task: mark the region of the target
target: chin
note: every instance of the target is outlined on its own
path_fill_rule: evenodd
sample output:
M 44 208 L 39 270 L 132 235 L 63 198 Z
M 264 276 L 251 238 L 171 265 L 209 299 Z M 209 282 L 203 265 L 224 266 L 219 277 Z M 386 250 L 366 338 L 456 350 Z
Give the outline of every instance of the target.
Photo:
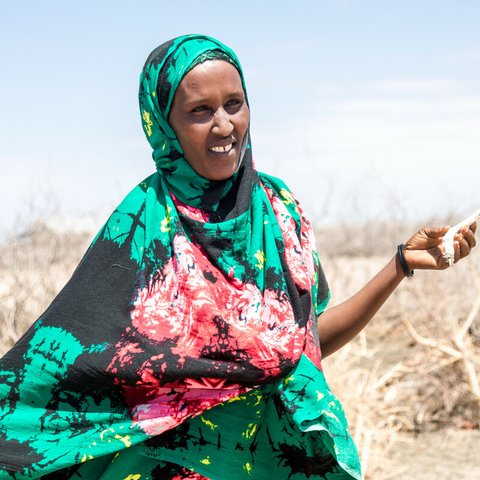
M 212 181 L 222 181 L 226 180 L 232 176 L 235 172 L 236 171 L 232 171 L 232 172 L 227 174 L 221 175 L 217 173 L 217 174 L 208 175 L 204 175 L 205 178 Z
M 229 178 L 234 175 L 237 170 L 238 161 L 235 164 L 227 166 L 223 166 L 217 169 L 211 169 L 200 174 L 206 178 L 213 181 L 220 181 L 225 180 Z

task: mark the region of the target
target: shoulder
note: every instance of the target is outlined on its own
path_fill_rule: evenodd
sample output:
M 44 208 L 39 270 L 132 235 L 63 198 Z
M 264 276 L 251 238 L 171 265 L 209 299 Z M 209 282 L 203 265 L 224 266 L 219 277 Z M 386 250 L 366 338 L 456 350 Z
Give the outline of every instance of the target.
M 105 226 L 107 230 L 118 232 L 130 229 L 133 223 L 138 223 L 145 213 L 145 206 L 149 198 L 156 198 L 158 193 L 161 188 L 161 182 L 157 173 L 154 173 L 137 184 L 120 202 L 107 220 Z
M 305 229 L 305 224 L 310 224 L 306 216 L 295 195 L 287 184 L 282 180 L 276 177 L 263 173 L 259 172 L 259 178 L 261 183 L 265 189 L 269 198 L 272 203 L 279 202 L 288 213 L 295 223 L 297 234 L 300 237 L 301 231 Z
M 122 211 L 134 213 L 144 204 L 146 197 L 152 194 L 152 189 L 154 193 L 159 190 L 161 182 L 160 181 L 159 174 L 156 172 L 146 178 L 136 185 L 131 190 L 121 201 L 115 210 L 116 211 Z
M 276 197 L 282 201 L 292 216 L 300 221 L 300 217 L 304 216 L 303 208 L 301 208 L 296 196 L 287 184 L 282 180 L 276 177 L 260 172 L 258 173 L 261 184 L 268 190 L 267 193 Z
M 279 195 L 283 195 L 288 194 L 293 196 L 291 189 L 287 186 L 285 182 L 279 178 L 262 172 L 258 172 L 259 177 L 261 182 L 265 187 L 269 188 Z

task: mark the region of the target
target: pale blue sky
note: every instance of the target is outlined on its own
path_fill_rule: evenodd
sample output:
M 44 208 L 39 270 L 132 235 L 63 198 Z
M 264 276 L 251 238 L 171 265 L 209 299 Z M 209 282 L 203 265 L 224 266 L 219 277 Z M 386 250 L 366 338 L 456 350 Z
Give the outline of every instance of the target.
M 0 79 L 0 204 L 3 212 L 0 229 L 11 229 L 18 214 L 25 216 L 32 202 L 37 213 L 58 208 L 67 218 L 93 212 L 105 216 L 135 184 L 154 170 L 149 148 L 141 129 L 137 103 L 138 75 L 149 52 L 164 40 L 186 33 L 204 33 L 217 37 L 236 51 L 244 67 L 251 106 L 254 155 L 258 168 L 281 177 L 291 185 L 317 223 L 353 218 L 376 218 L 386 210 L 400 218 L 424 218 L 447 210 L 465 214 L 480 206 L 480 1 L 387 0 L 247 1 L 240 2 L 196 1 L 35 1 L 1 2 L 0 33 L 1 74 Z

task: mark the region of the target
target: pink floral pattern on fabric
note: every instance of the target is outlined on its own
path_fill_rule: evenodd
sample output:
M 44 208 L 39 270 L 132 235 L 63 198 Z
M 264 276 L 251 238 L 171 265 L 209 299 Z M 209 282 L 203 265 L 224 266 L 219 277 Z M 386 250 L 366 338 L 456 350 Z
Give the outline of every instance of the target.
M 205 211 L 199 208 L 188 205 L 182 202 L 176 198 L 172 192 L 169 192 L 172 198 L 179 213 L 184 215 L 195 220 L 202 222 L 209 222 L 210 218 L 209 214 Z
M 208 350 L 214 356 L 215 348 L 227 348 L 235 359 L 249 358 L 253 364 L 275 376 L 282 358 L 292 357 L 298 358 L 302 352 L 304 331 L 295 322 L 291 305 L 287 298 L 267 289 L 263 294 L 254 284 L 243 284 L 233 277 L 227 277 L 210 263 L 195 245 L 182 236 L 176 236 L 174 240 L 174 255 L 151 285 L 140 290 L 132 314 L 132 324 L 142 334 L 153 340 L 172 339 L 176 344 L 172 352 L 183 357 L 202 358 Z
M 285 259 L 295 283 L 299 288 L 310 290 L 312 286 L 312 282 L 313 264 L 310 251 L 311 245 L 307 241 L 300 242 L 296 232 L 296 225 L 294 220 L 287 208 L 285 202 L 295 202 L 293 197 L 289 191 L 289 196 L 283 200 L 271 189 L 264 187 L 271 204 L 281 230 L 285 248 Z M 303 228 L 306 225 L 302 225 L 301 231 L 305 235 Z
M 313 252 L 316 252 L 316 243 L 313 226 L 292 192 L 284 192 L 284 196 L 283 201 L 276 192 L 269 188 L 264 187 L 273 209 L 282 233 L 285 246 L 285 256 L 295 282 L 298 287 L 312 289 L 317 282 Z M 307 338 L 305 344 L 304 352 L 315 365 L 321 370 L 321 354 L 320 343 L 318 337 L 317 325 L 312 320 L 307 331 Z M 301 220 L 300 237 L 300 241 L 295 231 L 296 226 L 294 221 L 287 208 L 291 202 L 295 203 L 295 206 L 300 215 Z
M 150 435 L 158 435 L 175 427 L 190 417 L 195 416 L 224 402 L 236 397 L 249 389 L 244 387 L 226 388 L 207 386 L 208 380 L 204 383 L 188 381 L 183 387 L 158 387 L 155 398 L 148 403 L 138 404 L 131 410 L 132 417 L 137 425 L 141 427 L 144 432 Z
M 262 291 L 256 284 L 239 281 L 230 269 L 227 274 L 216 266 L 201 247 L 180 232 L 173 237 L 173 251 L 171 257 L 151 278 L 147 285 L 138 289 L 131 313 L 132 323 L 116 346 L 116 352 L 107 370 L 118 376 L 122 369 L 136 366 L 136 377 L 140 379 L 133 385 L 124 384 L 117 376 L 117 384 L 121 385 L 133 419 L 148 435 L 157 435 L 173 428 L 187 419 L 252 389 L 216 375 L 219 368 L 218 359 L 229 360 L 232 372 L 247 365 L 262 373 L 257 382 L 281 374 L 282 365 L 295 365 L 303 352 L 320 367 L 319 345 L 310 320 L 307 327 L 300 327 L 295 318 L 290 299 L 284 291 L 266 288 Z M 311 225 L 302 213 L 300 235 L 296 232 L 298 226 L 287 207 L 297 200 L 286 191 L 281 195 L 263 185 L 282 234 L 285 260 L 296 287 L 310 292 L 316 279 L 312 253 L 314 239 Z M 205 376 L 198 380 L 188 377 L 181 379 L 182 369 L 194 362 L 210 365 L 211 377 Z M 188 206 L 174 199 L 178 212 L 196 221 L 206 222 L 208 215 L 200 209 Z M 158 355 L 143 357 L 145 342 L 159 345 Z M 181 377 L 170 381 L 169 372 L 173 368 Z

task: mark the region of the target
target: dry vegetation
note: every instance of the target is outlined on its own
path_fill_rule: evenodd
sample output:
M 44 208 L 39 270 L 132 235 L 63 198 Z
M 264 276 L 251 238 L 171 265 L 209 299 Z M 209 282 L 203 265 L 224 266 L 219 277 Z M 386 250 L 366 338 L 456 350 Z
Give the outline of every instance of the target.
M 27 231 L 20 235 L 14 237 L 0 245 L 0 356 L 14 344 L 32 322 L 37 319 L 69 278 L 87 247 L 92 235 L 91 233 L 78 234 L 56 233 L 40 222 Z
M 401 456 L 401 462 L 395 463 L 395 449 L 404 432 L 431 432 L 439 429 L 443 432 L 461 429 L 474 435 L 478 434 L 480 413 L 480 251 L 474 251 L 469 259 L 444 272 L 417 272 L 412 280 L 404 281 L 365 332 L 335 355 L 325 361 L 325 368 L 332 387 L 343 401 L 361 456 L 366 478 L 381 480 L 389 478 L 479 478 L 455 474 L 435 477 L 407 474 L 409 457 Z M 93 234 L 56 233 L 39 223 L 27 232 L 4 243 L 0 248 L 0 354 L 6 351 L 39 315 L 66 281 L 87 247 Z M 336 303 L 349 296 L 379 269 L 393 253 L 396 244 L 406 239 L 413 228 L 376 224 L 364 226 L 325 229 L 319 235 L 321 255 L 333 295 L 331 303 Z
M 477 454 L 466 450 L 473 447 L 478 453 L 480 408 L 480 251 L 474 250 L 469 258 L 445 272 L 416 272 L 415 277 L 404 282 L 361 335 L 324 363 L 331 385 L 342 399 L 359 449 L 366 477 L 374 480 L 409 478 L 421 479 L 480 478 Z M 319 244 L 324 246 L 324 265 L 333 295 L 331 303 L 337 303 L 352 294 L 393 256 L 394 247 L 416 229 L 377 224 L 348 229 L 343 228 L 319 233 Z M 445 461 L 445 450 L 450 451 L 456 449 L 449 461 L 452 471 L 443 469 L 441 473 L 426 473 L 427 466 L 411 466 L 420 456 L 437 458 L 440 469 Z M 351 250 L 344 245 L 340 253 L 332 239 L 345 237 L 352 239 Z M 413 441 L 417 437 L 416 445 L 405 446 L 405 438 Z M 431 444 L 424 450 L 417 448 L 425 441 Z M 456 435 L 456 442 L 447 443 L 447 437 Z M 399 456 L 398 448 L 404 449 Z

